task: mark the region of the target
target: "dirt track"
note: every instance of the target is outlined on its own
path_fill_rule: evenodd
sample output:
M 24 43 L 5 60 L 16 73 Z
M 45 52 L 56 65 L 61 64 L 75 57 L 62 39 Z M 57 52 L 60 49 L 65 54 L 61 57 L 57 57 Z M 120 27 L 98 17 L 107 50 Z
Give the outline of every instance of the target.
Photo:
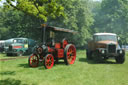
M 0 61 L 4 61 L 13 60 L 25 58 L 29 58 L 27 57 L 15 57 L 17 58 L 12 58 L 0 59 Z

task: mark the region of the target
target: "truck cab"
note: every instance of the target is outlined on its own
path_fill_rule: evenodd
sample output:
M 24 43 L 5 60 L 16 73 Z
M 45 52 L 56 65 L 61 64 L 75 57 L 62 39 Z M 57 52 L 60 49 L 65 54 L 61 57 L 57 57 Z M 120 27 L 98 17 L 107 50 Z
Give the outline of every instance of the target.
M 14 55 L 21 56 L 26 53 L 31 53 L 34 46 L 35 46 L 36 42 L 34 40 L 26 38 L 11 38 L 13 39 L 9 39 L 5 41 L 5 53 L 8 55 Z

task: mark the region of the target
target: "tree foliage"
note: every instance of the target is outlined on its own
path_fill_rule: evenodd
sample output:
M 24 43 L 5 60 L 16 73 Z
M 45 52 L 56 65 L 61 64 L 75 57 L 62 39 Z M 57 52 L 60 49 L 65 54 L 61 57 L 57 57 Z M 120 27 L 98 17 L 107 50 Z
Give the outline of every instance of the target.
M 88 41 L 85 41 L 91 37 L 90 32 L 90 27 L 93 23 L 93 20 L 92 15 L 89 9 L 87 3 L 89 2 L 86 0 L 83 1 L 79 0 L 58 0 L 57 3 L 59 3 L 63 8 L 64 6 L 64 17 L 62 16 L 54 18 L 51 17 L 47 17 L 47 23 L 48 25 L 53 26 L 60 27 L 77 31 L 78 33 L 74 35 L 70 34 L 67 33 L 62 36 L 66 36 L 64 37 L 69 38 L 69 40 L 75 43 L 77 47 L 81 47 L 85 45 L 87 42 Z M 36 28 L 40 26 L 41 23 L 42 25 L 42 20 L 39 19 L 29 15 L 27 15 L 31 13 L 22 12 L 18 10 L 14 10 L 13 8 L 9 9 L 8 9 L 4 7 L 3 11 L 4 10 L 5 10 L 3 15 L 1 16 L 0 17 L 4 20 L 3 25 L 9 32 L 8 33 L 10 34 L 9 38 L 14 37 L 27 37 L 32 38 L 38 40 L 42 40 L 40 39 L 41 37 L 40 30 L 39 30 Z M 57 36 L 56 39 L 60 39 L 60 37 L 62 34 L 62 33 Z M 7 38 L 6 36 L 5 40 Z M 18 6 L 17 4 L 16 7 Z M 19 0 L 21 1 L 23 0 Z
M 13 37 L 27 37 L 32 38 L 37 40 L 41 40 L 41 32 L 36 28 L 38 27 L 45 21 L 48 25 L 53 26 L 60 27 L 77 31 L 78 33 L 74 35 L 68 34 L 67 33 L 62 35 L 62 33 L 58 34 L 56 37 L 58 40 L 61 39 L 61 35 L 69 38 L 69 40 L 75 43 L 77 47 L 81 47 L 87 44 L 87 40 L 90 38 L 93 33 L 98 32 L 109 32 L 116 33 L 121 37 L 121 41 L 124 43 L 128 43 L 128 37 L 127 39 L 128 33 L 127 34 L 128 28 L 128 1 L 126 0 L 102 0 L 102 2 L 94 2 L 91 0 L 15 0 L 5 0 L 7 1 L 4 6 L 4 8 L 0 8 L 0 39 L 7 39 Z M 11 2 L 15 1 L 16 5 Z
M 7 10 L 9 9 L 4 10 L 6 9 L 2 9 L 3 13 L 2 11 L 0 18 L 0 21 L 2 21 L 0 28 L 2 30 L 0 30 L 2 33 L 1 32 L 1 37 L 0 39 L 5 39 L 17 37 L 25 37 L 38 39 L 39 38 L 35 37 L 34 36 L 39 33 L 37 29 L 36 28 L 40 26 L 41 23 L 40 20 L 36 19 L 35 17 L 29 16 L 20 11 L 16 10 L 15 10 L 11 8 L 12 9 Z
M 121 38 L 122 42 L 127 42 L 128 44 L 128 37 L 127 39 L 128 32 L 127 34 L 128 30 L 128 22 L 127 24 L 128 20 L 128 1 L 126 0 L 102 0 L 101 7 L 100 11 L 99 11 L 95 17 L 95 23 L 93 27 L 94 28 L 100 32 L 108 32 L 117 33 Z
M 74 30 L 78 32 L 77 34 L 70 36 L 72 35 L 67 36 L 70 38 L 69 40 L 73 41 L 78 47 L 83 46 L 86 44 L 87 44 L 87 39 L 89 39 L 91 37 L 90 32 L 89 30 L 91 25 L 93 24 L 93 20 L 92 15 L 87 5 L 88 1 L 89 0 L 63 0 L 62 2 L 61 0 L 62 6 L 66 9 L 64 10 L 65 18 L 62 17 L 58 18 L 49 24 L 54 25 L 61 27 L 70 29 Z
M 63 12 L 64 9 L 61 4 L 60 5 L 58 1 L 60 0 L 6 0 L 5 5 L 5 7 L 9 7 L 10 6 L 21 11 L 23 11 L 23 12 L 36 17 L 40 19 L 42 19 L 46 22 L 48 18 L 49 17 L 56 18 L 56 17 L 64 15 Z

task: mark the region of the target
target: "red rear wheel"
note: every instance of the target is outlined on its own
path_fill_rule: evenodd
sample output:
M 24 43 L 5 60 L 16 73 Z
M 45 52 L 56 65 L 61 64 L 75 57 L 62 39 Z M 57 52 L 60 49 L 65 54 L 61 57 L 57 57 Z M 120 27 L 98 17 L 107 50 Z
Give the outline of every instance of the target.
M 51 69 L 53 67 L 54 63 L 54 58 L 52 54 L 49 54 L 45 56 L 45 58 L 44 65 L 46 69 Z
M 28 62 L 30 67 L 37 67 L 39 63 L 39 59 L 37 55 L 35 54 L 31 54 L 33 55 L 29 56 Z
M 67 65 L 70 64 L 74 64 L 74 63 L 76 59 L 76 49 L 74 45 L 70 44 L 68 44 L 65 49 L 64 54 L 64 58 L 65 62 Z

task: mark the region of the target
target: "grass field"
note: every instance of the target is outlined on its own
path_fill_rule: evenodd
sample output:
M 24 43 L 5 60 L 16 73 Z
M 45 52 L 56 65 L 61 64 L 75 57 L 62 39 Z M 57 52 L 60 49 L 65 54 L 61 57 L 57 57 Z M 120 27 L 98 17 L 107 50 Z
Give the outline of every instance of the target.
M 116 65 L 115 60 L 111 60 L 104 63 L 95 63 L 86 59 L 85 51 L 80 50 L 78 51 L 77 52 L 77 58 L 75 64 L 68 66 L 66 66 L 61 60 L 61 63 L 60 64 L 56 64 L 52 69 L 46 70 L 43 65 L 42 66 L 40 62 L 40 66 L 36 68 L 32 68 L 28 67 L 28 59 L 26 58 L 13 60 L 5 61 L 0 61 L 0 85 L 128 85 L 128 60 L 127 58 L 128 56 L 126 56 L 126 60 L 124 64 L 117 64 Z M 3 59 L 4 57 L 7 58 L 4 54 L 0 54 L 0 58 Z

